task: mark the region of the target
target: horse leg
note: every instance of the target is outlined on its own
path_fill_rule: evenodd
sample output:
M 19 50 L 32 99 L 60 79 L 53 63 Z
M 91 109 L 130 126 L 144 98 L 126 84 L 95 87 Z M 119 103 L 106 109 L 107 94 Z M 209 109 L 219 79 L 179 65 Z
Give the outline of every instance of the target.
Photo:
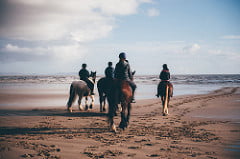
M 103 108 L 102 104 L 103 100 L 103 95 L 99 90 L 99 96 L 100 108 L 100 112 L 103 112 Z
M 94 95 L 89 96 L 91 97 L 91 101 L 90 108 L 91 110 L 93 108 L 95 100 Z
M 88 110 L 88 96 L 86 96 L 85 99 L 85 110 Z
M 81 102 L 82 98 L 82 96 L 79 96 L 78 103 L 79 110 L 82 111 L 83 109 Z
M 161 96 L 162 108 L 162 114 L 164 114 L 164 103 L 165 99 L 164 101 L 164 96 Z
M 110 131 L 117 132 L 116 125 L 115 127 L 114 121 L 115 109 L 114 108 L 115 106 L 116 105 L 111 102 L 110 101 L 111 100 L 107 100 L 109 101 L 109 106 L 108 118 L 110 129 Z
M 128 110 L 127 119 L 127 123 L 129 123 L 130 116 L 131 108 L 131 103 L 129 101 L 128 106 Z
M 72 104 L 75 100 L 75 95 L 76 97 L 75 91 L 72 85 L 70 87 L 69 99 L 67 103 L 68 110 L 71 114 L 72 112 Z
M 105 112 L 106 110 L 106 95 L 104 95 L 103 98 L 103 106 L 102 111 Z
M 119 125 L 119 129 L 120 128 L 124 130 L 127 126 L 128 125 L 127 121 L 126 112 L 126 107 L 127 103 L 125 102 L 121 102 L 122 109 L 121 114 L 121 121 Z

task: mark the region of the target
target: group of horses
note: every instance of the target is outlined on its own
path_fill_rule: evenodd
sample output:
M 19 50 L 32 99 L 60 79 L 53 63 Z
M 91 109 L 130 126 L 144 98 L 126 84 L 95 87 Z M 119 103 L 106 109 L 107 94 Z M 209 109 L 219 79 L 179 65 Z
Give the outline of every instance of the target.
M 117 130 L 113 120 L 117 110 L 120 103 L 121 107 L 121 121 L 118 128 L 124 129 L 123 130 L 127 128 L 129 123 L 131 108 L 131 103 L 133 96 L 132 89 L 128 82 L 129 81 L 115 79 L 111 79 L 104 77 L 98 80 L 97 85 L 99 96 L 100 108 L 100 112 L 106 112 L 106 99 L 108 103 L 108 119 L 110 126 L 111 131 L 117 132 Z M 72 106 L 77 96 L 78 96 L 78 102 L 79 110 L 84 110 L 82 104 L 82 98 L 85 98 L 85 110 L 92 109 L 95 100 L 93 94 L 92 96 L 91 91 L 85 82 L 81 80 L 71 82 L 69 99 L 67 103 L 68 111 L 72 113 Z M 162 112 L 163 116 L 168 115 L 168 104 L 173 91 L 173 87 L 171 83 L 167 83 L 165 86 L 164 94 L 161 98 L 163 107 Z M 96 72 L 91 72 L 89 79 L 94 85 L 96 81 Z M 88 102 L 88 97 L 92 98 L 90 104 Z M 133 74 L 134 75 L 135 71 Z

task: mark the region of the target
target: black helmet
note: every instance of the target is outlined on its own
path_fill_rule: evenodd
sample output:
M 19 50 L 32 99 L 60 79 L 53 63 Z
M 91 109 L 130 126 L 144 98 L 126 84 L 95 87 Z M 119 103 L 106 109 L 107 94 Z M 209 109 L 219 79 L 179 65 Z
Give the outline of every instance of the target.
M 123 52 L 122 51 L 119 55 L 119 58 L 122 59 L 126 59 L 126 54 Z

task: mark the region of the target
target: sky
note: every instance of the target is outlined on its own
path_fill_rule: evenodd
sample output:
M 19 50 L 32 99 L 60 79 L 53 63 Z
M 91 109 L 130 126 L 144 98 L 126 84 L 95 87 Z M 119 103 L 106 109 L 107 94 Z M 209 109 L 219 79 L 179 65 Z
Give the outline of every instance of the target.
M 114 65 L 118 62 L 118 54 L 125 51 L 132 70 L 136 70 L 136 74 L 141 75 L 155 75 L 160 73 L 163 64 L 167 64 L 172 74 L 240 74 L 240 0 L 69 0 L 65 1 L 53 0 L 0 0 L 0 74 L 49 74 L 70 73 L 77 74 L 83 63 L 88 65 L 87 69 L 90 71 L 97 71 L 97 75 L 102 75 L 109 61 L 112 61 Z

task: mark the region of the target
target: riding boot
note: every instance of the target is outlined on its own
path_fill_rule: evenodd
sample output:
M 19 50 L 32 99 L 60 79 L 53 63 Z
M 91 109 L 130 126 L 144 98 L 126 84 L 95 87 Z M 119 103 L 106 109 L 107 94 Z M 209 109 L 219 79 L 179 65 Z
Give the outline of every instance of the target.
M 135 98 L 135 90 L 133 90 L 131 103 L 136 103 Z

